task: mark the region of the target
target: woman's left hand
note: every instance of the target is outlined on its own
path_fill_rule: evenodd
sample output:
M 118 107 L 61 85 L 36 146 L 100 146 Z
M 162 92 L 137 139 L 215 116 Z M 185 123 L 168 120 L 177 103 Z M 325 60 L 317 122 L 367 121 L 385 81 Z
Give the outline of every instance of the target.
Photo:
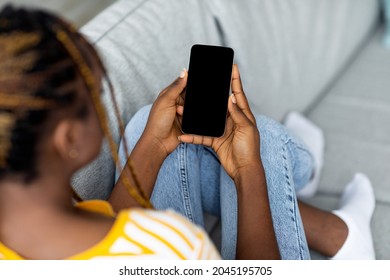
M 145 140 L 156 148 L 157 148 L 156 152 L 161 152 L 161 155 L 165 157 L 175 150 L 180 143 L 178 136 L 182 134 L 180 120 L 181 116 L 177 114 L 178 105 L 183 103 L 183 95 L 187 82 L 187 71 L 183 70 L 180 76 L 170 85 L 160 93 L 153 105 L 143 134 L 140 140 Z

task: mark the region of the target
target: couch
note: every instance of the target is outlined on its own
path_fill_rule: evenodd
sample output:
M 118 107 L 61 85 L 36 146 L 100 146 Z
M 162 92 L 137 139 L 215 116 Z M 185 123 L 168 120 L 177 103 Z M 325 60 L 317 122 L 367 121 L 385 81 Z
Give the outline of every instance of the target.
M 377 206 L 373 217 L 372 228 L 377 259 L 390 259 L 390 127 L 390 51 L 382 47 L 381 38 L 383 30 L 380 13 L 380 1 L 373 0 L 195 0 L 120 0 L 111 6 L 83 27 L 82 31 L 98 49 L 106 65 L 118 99 L 122 118 L 127 121 L 144 105 L 153 102 L 159 92 L 175 78 L 183 67 L 187 67 L 190 48 L 195 43 L 222 45 L 234 48 L 236 54 L 235 61 L 240 67 L 244 86 L 253 111 L 280 120 L 292 109 L 303 113 L 324 130 L 326 139 L 325 163 L 317 195 L 308 202 L 325 209 L 336 208 L 340 194 L 355 172 L 363 172 L 369 176 L 375 189 Z M 107 198 L 113 186 L 115 169 L 105 144 L 99 158 L 74 177 L 73 185 L 83 198 Z M 218 245 L 218 221 L 209 216 L 207 228 Z M 114 119 L 113 109 L 107 93 L 104 97 L 110 118 Z M 312 252 L 312 258 L 323 258 L 319 254 Z M 114 129 L 115 138 L 119 141 L 119 131 Z M 115 129 L 115 121 L 110 123 Z

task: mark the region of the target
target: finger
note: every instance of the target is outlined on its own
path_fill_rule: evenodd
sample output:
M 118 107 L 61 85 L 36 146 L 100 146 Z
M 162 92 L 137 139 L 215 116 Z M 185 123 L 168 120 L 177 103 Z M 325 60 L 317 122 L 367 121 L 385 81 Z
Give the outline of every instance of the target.
M 176 80 L 185 77 L 183 76 L 187 76 L 187 72 L 188 73 L 186 69 L 184 68 L 181 72 L 178 78 L 171 84 L 169 85 L 164 89 L 160 92 L 159 96 L 162 95 L 168 91 L 168 90 L 172 85 L 172 84 L 176 82 Z
M 251 122 L 251 121 L 237 105 L 234 101 L 234 95 L 232 95 L 229 99 L 228 106 L 228 110 L 230 114 L 231 118 L 235 124 L 244 126 Z
M 181 116 L 177 116 L 175 119 L 175 123 L 177 128 L 178 128 L 178 131 L 180 131 L 180 129 L 182 126 L 182 118 Z
M 240 75 L 238 67 L 235 63 L 233 66 L 232 79 L 232 92 L 235 98 L 236 99 L 233 99 L 237 105 L 243 112 L 247 117 L 249 119 L 254 123 L 255 123 L 255 118 L 253 114 L 250 109 L 248 101 L 246 97 L 243 89 Z
M 168 99 L 175 100 L 175 102 L 178 98 L 183 92 L 186 86 L 187 82 L 187 77 L 188 77 L 186 69 L 183 69 L 183 70 L 180 75 L 176 80 L 160 93 L 159 97 L 170 98 Z
M 177 100 L 177 104 L 180 105 L 184 105 L 185 97 L 185 91 L 186 93 L 185 89 L 179 96 Z
M 184 107 L 182 105 L 178 105 L 180 106 L 177 106 L 177 114 L 181 116 L 182 116 L 184 111 Z
M 182 135 L 178 138 L 181 142 L 185 143 L 199 145 L 203 145 L 208 147 L 212 147 L 213 141 L 214 141 L 212 137 L 203 136 L 195 135 Z

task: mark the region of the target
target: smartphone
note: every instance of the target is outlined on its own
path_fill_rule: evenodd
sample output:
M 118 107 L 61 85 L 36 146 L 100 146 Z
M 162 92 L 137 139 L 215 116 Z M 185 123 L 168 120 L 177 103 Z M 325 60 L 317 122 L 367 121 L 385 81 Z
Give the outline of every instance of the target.
M 233 49 L 225 47 L 205 45 L 194 45 L 191 49 L 187 84 L 182 122 L 182 129 L 183 133 L 215 137 L 220 137 L 224 134 L 226 122 L 228 101 L 230 92 L 234 54 Z

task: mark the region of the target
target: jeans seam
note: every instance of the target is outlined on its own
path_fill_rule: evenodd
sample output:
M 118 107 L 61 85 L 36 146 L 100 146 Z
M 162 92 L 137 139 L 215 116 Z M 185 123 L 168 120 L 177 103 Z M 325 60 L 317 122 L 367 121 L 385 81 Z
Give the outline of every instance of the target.
M 291 138 L 287 136 L 286 135 L 287 140 L 285 142 L 285 146 L 286 146 L 288 151 L 292 156 L 293 152 L 293 148 L 290 146 L 295 146 L 295 149 L 298 151 L 305 153 L 310 157 L 312 161 L 311 169 L 311 173 L 312 175 L 315 169 L 315 160 L 312 154 L 308 148 L 303 144 L 298 141 L 293 141 L 295 140 Z M 295 171 L 297 161 L 291 160 L 293 173 Z M 290 158 L 293 158 L 291 155 Z
M 192 222 L 194 222 L 193 212 L 191 206 L 191 199 L 189 189 L 188 179 L 188 175 L 186 161 L 187 145 L 181 142 L 180 147 L 179 157 L 180 171 L 180 176 L 182 195 L 185 214 L 186 217 Z
M 294 190 L 292 188 L 291 179 L 292 179 L 288 171 L 287 152 L 287 146 L 286 144 L 292 139 L 288 139 L 286 140 L 282 139 L 283 143 L 282 147 L 283 153 L 283 161 L 284 167 L 285 177 L 287 184 L 289 193 L 287 193 L 288 197 L 288 198 L 292 203 L 292 207 L 289 209 L 292 214 L 292 218 L 296 231 L 298 245 L 299 251 L 299 256 L 302 261 L 303 257 L 303 253 L 304 249 L 302 243 L 299 226 L 298 225 L 298 221 L 297 217 L 296 208 L 297 208 L 296 201 L 293 194 Z

